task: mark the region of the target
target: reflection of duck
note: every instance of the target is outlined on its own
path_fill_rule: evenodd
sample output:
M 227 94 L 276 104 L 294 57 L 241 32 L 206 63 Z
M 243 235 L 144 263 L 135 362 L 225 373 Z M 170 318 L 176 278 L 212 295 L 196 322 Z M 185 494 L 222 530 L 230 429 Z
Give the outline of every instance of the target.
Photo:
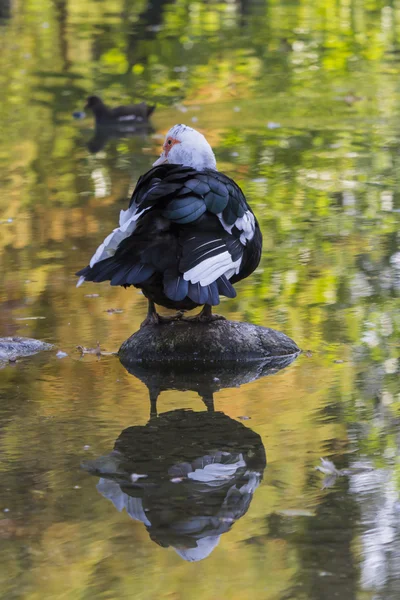
M 114 126 L 105 125 L 96 123 L 96 125 L 93 137 L 86 143 L 89 151 L 94 154 L 102 150 L 108 141 L 109 139 L 118 138 L 127 138 L 139 136 L 147 136 L 154 132 L 154 130 L 148 122 L 135 122 L 131 123 L 119 123 Z
M 236 293 L 232 284 L 247 277 L 256 269 L 261 257 L 262 237 L 258 224 L 242 192 L 235 182 L 217 171 L 214 153 L 202 134 L 184 125 L 176 125 L 167 134 L 161 155 L 151 170 L 140 178 L 132 196 L 128 209 L 121 212 L 119 226 L 110 233 L 94 254 L 89 265 L 80 271 L 79 285 L 85 281 L 110 281 L 111 285 L 134 286 L 142 289 L 149 302 L 149 311 L 145 324 L 160 322 L 153 303 L 178 310 L 188 310 L 204 305 L 200 320 L 212 320 L 211 308 L 220 302 L 219 296 L 235 297 Z
M 125 106 L 119 106 L 115 108 L 110 108 L 97 96 L 89 96 L 84 110 L 91 110 L 95 116 L 96 124 L 109 125 L 113 125 L 121 123 L 145 123 L 149 118 L 155 109 L 155 106 L 147 105 L 144 101 L 138 104 Z
M 183 559 L 189 561 L 200 561 L 209 555 L 219 542 L 221 534 L 229 531 L 232 526 L 248 509 L 253 495 L 261 480 L 266 464 L 265 452 L 260 436 L 251 430 L 220 412 L 194 412 L 182 409 L 164 413 L 156 418 L 152 418 L 147 425 L 129 427 L 120 434 L 111 453 L 83 466 L 88 471 L 101 476 L 97 489 L 105 497 L 109 499 L 120 512 L 125 508 L 132 519 L 140 521 L 144 524 L 152 540 L 164 547 L 172 546 Z
M 156 369 L 152 366 L 146 365 L 142 363 L 126 361 L 123 354 L 120 359 L 127 371 L 145 383 L 149 390 L 151 406 L 151 414 L 156 416 L 157 408 L 157 400 L 160 393 L 165 390 L 172 389 L 184 391 L 189 390 L 196 391 L 201 397 L 207 407 L 210 411 L 214 410 L 214 404 L 213 397 L 214 393 L 224 388 L 238 387 L 267 375 L 271 375 L 288 366 L 297 358 L 298 352 L 284 356 L 270 357 L 261 361 L 243 362 L 230 362 L 204 366 L 200 364 L 188 369 L 186 365 L 163 363 L 158 364 Z

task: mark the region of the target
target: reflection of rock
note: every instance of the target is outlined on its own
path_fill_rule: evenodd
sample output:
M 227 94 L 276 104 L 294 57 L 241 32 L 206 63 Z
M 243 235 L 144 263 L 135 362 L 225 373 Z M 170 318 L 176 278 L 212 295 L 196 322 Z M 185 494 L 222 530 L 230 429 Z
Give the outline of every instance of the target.
M 124 364 L 134 363 L 153 364 L 170 363 L 168 364 L 186 363 L 192 366 L 199 363 L 211 365 L 215 363 L 263 361 L 276 357 L 287 357 L 291 355 L 297 356 L 300 351 L 294 341 L 284 334 L 276 330 L 247 323 L 224 320 L 218 320 L 208 324 L 185 320 L 171 322 L 167 325 L 152 325 L 144 327 L 135 333 L 123 343 L 119 351 L 119 355 Z
M 147 136 L 154 132 L 154 130 L 148 122 L 135 122 L 134 124 L 122 123 L 117 123 L 102 125 L 96 125 L 93 137 L 87 143 L 88 150 L 92 153 L 96 153 L 102 150 L 108 141 L 110 139 L 127 138 L 137 136 Z
M 15 337 L 8 337 L 0 338 L 0 362 L 3 361 L 14 360 L 20 357 L 29 356 L 37 353 L 41 351 L 52 349 L 53 345 L 32 338 L 28 338 L 13 336 Z
M 208 408 L 213 411 L 213 394 L 224 388 L 237 387 L 265 376 L 273 374 L 291 364 L 299 354 L 295 353 L 285 356 L 271 357 L 256 361 L 248 362 L 238 362 L 216 363 L 205 365 L 200 364 L 192 366 L 188 369 L 186 364 L 173 363 L 173 365 L 166 363 L 157 364 L 157 367 L 140 363 L 126 361 L 125 356 L 120 356 L 121 362 L 129 372 L 145 383 L 149 390 L 152 414 L 156 414 L 156 404 L 158 396 L 163 390 L 174 389 L 183 391 L 188 390 L 196 391 L 202 398 Z
M 151 419 L 147 425 L 129 427 L 120 434 L 111 453 L 83 466 L 87 470 L 102 477 L 97 487 L 102 496 L 110 499 L 119 512 L 125 508 L 130 517 L 144 524 L 152 540 L 164 547 L 172 546 L 185 561 L 200 561 L 209 555 L 219 542 L 220 536 L 229 530 L 236 521 L 246 513 L 255 490 L 261 481 L 266 462 L 265 452 L 260 436 L 240 423 L 219 412 L 194 412 L 182 409 L 164 413 L 156 418 Z

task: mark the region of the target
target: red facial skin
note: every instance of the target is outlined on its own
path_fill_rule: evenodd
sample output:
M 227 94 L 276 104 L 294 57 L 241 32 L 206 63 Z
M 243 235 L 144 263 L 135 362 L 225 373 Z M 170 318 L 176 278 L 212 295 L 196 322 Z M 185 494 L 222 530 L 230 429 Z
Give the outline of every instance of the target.
M 163 147 L 164 152 L 166 157 L 168 157 L 168 154 L 172 147 L 176 144 L 182 143 L 180 141 L 174 138 L 169 137 L 164 144 Z

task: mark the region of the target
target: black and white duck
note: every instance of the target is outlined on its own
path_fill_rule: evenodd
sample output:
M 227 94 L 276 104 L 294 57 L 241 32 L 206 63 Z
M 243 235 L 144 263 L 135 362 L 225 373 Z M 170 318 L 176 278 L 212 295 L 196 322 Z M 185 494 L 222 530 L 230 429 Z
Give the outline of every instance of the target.
M 133 105 L 125 105 L 112 108 L 108 107 L 102 100 L 100 97 L 94 95 L 87 98 L 87 102 L 85 106 L 85 110 L 91 110 L 95 116 L 96 124 L 108 125 L 133 122 L 142 123 L 147 121 L 155 109 L 155 105 L 148 105 L 147 103 L 143 102 Z
M 77 273 L 79 277 L 78 286 L 85 281 L 110 281 L 111 285 L 134 286 L 141 289 L 149 302 L 148 315 L 143 324 L 158 323 L 164 320 L 156 313 L 155 304 L 179 311 L 184 311 L 205 305 L 197 319 L 208 322 L 219 317 L 212 314 L 212 307 L 219 304 L 221 295 L 231 298 L 237 296 L 233 284 L 249 276 L 259 265 L 262 247 L 262 237 L 258 223 L 240 188 L 232 179 L 217 171 L 215 157 L 211 147 L 203 135 L 190 127 L 180 124 L 171 128 L 166 137 L 161 156 L 147 173 L 140 177 L 132 195 L 128 209 L 120 213 L 119 227 L 109 234 L 94 254 L 89 265 Z

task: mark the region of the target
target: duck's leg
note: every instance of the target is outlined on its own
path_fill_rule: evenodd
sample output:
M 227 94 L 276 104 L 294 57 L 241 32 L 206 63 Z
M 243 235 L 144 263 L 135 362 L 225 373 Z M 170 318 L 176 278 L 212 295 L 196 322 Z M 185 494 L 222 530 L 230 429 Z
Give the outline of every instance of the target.
M 212 312 L 212 306 L 206 303 L 203 308 L 199 314 L 195 316 L 184 319 L 193 322 L 202 322 L 207 323 L 218 320 L 227 320 L 222 315 L 214 314 Z
M 151 385 L 149 386 L 150 408 L 150 419 L 158 417 L 157 416 L 157 400 L 160 393 L 160 392 L 159 388 Z
M 211 392 L 207 393 L 199 393 L 206 407 L 208 412 L 214 412 L 214 401 L 213 394 L 214 393 Z
M 147 315 L 144 321 L 141 323 L 140 328 L 142 328 L 149 325 L 154 325 L 159 324 L 159 316 L 156 311 L 155 304 L 152 300 L 148 299 L 148 310 Z

